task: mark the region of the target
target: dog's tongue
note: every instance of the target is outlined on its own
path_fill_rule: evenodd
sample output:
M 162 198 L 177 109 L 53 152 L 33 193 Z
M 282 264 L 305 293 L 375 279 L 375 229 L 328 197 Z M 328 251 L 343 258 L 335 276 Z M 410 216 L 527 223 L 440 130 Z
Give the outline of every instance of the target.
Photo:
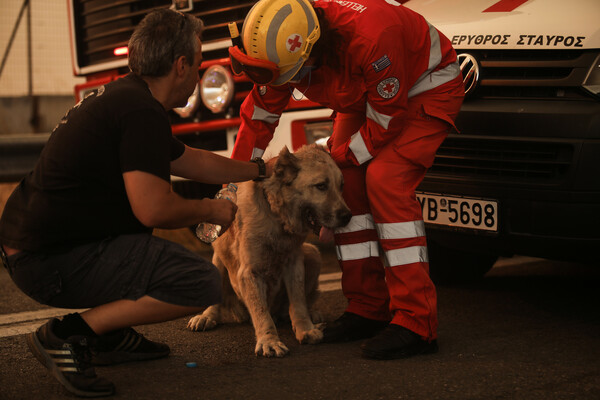
M 328 243 L 334 240 L 334 234 L 333 230 L 325 227 L 321 227 L 319 235 L 319 240 L 322 242 Z

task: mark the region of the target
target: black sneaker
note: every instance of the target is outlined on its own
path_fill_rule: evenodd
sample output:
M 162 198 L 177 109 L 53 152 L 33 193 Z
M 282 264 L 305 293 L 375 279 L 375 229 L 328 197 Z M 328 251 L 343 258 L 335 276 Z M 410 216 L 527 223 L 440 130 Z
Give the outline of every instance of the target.
M 363 357 L 373 359 L 394 359 L 407 358 L 415 355 L 436 353 L 438 349 L 437 341 L 434 340 L 430 342 L 424 340 L 417 334 L 399 325 L 391 324 L 377 335 L 366 341 L 361 345 Z
M 336 320 L 326 324 L 325 328 L 323 331 L 323 342 L 328 343 L 353 341 L 372 337 L 388 325 L 388 321 L 382 321 L 366 318 L 350 312 L 344 312 L 344 314 Z
M 134 361 L 141 361 L 155 359 L 165 357 L 170 353 L 170 348 L 165 344 L 154 342 L 147 339 L 141 334 L 130 328 L 125 328 L 109 334 L 99 336 L 94 347 L 92 349 L 92 361 L 93 365 L 102 366 Z
M 53 319 L 27 336 L 27 344 L 32 353 L 67 390 L 76 395 L 83 397 L 100 397 L 113 395 L 116 391 L 113 383 L 97 376 L 93 367 L 90 363 L 90 357 L 88 338 L 84 336 L 72 336 L 65 340 L 61 339 L 54 335 L 52 328 L 58 319 Z

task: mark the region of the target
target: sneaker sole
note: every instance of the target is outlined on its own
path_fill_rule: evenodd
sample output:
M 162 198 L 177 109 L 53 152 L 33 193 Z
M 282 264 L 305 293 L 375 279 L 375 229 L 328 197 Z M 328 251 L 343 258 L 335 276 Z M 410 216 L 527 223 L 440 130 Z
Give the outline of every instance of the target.
M 46 352 L 43 346 L 37 337 L 36 332 L 27 335 L 27 344 L 30 350 L 35 357 L 67 390 L 72 393 L 82 397 L 104 397 L 113 395 L 115 391 L 93 392 L 84 391 L 73 386 L 62 373 L 52 359 Z
M 414 346 L 397 351 L 388 351 L 384 352 L 362 349 L 362 355 L 364 358 L 382 360 L 403 359 L 418 355 L 422 355 L 438 353 L 439 349 L 436 341 L 422 345 Z

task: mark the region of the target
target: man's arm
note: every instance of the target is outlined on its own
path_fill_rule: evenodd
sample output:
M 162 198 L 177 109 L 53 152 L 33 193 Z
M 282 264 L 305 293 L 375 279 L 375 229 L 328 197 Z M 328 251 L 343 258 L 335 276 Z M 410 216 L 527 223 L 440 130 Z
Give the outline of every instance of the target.
M 148 227 L 168 229 L 175 229 L 190 226 L 205 221 L 222 225 L 222 232 L 227 229 L 235 216 L 238 207 L 231 201 L 222 199 L 186 199 L 173 192 L 168 182 L 152 174 L 141 171 L 130 171 L 123 174 L 126 191 L 133 213 L 142 224 Z
M 254 163 L 226 158 L 202 149 L 196 149 L 186 146 L 184 153 L 178 158 L 171 162 L 171 174 L 177 176 L 209 184 L 221 184 L 251 180 L 259 176 L 258 166 Z M 266 175 L 270 175 L 269 170 Z

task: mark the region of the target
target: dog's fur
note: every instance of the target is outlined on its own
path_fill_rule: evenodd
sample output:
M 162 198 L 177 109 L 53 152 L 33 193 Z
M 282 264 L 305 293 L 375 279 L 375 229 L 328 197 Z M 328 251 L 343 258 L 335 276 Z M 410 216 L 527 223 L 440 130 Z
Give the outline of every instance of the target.
M 223 280 L 223 304 L 212 306 L 190 320 L 188 326 L 192 331 L 213 329 L 220 322 L 232 321 L 243 322 L 250 317 L 254 326 L 257 341 L 255 351 L 257 355 L 282 357 L 290 351 L 280 340 L 272 317 L 287 316 L 287 306 L 295 336 L 299 342 L 314 344 L 322 340 L 322 332 L 311 317 L 312 307 L 318 295 L 318 280 L 321 264 L 321 255 L 315 246 L 304 242 L 311 229 L 317 232 L 319 227 L 336 228 L 346 225 L 352 216 L 342 197 L 343 178 L 341 172 L 329 155 L 322 147 L 311 145 L 302 148 L 292 155 L 285 147 L 275 162 L 273 175 L 262 182 L 246 182 L 238 185 L 238 209 L 235 220 L 227 231 L 213 243 L 214 253 L 213 262 L 221 272 Z

